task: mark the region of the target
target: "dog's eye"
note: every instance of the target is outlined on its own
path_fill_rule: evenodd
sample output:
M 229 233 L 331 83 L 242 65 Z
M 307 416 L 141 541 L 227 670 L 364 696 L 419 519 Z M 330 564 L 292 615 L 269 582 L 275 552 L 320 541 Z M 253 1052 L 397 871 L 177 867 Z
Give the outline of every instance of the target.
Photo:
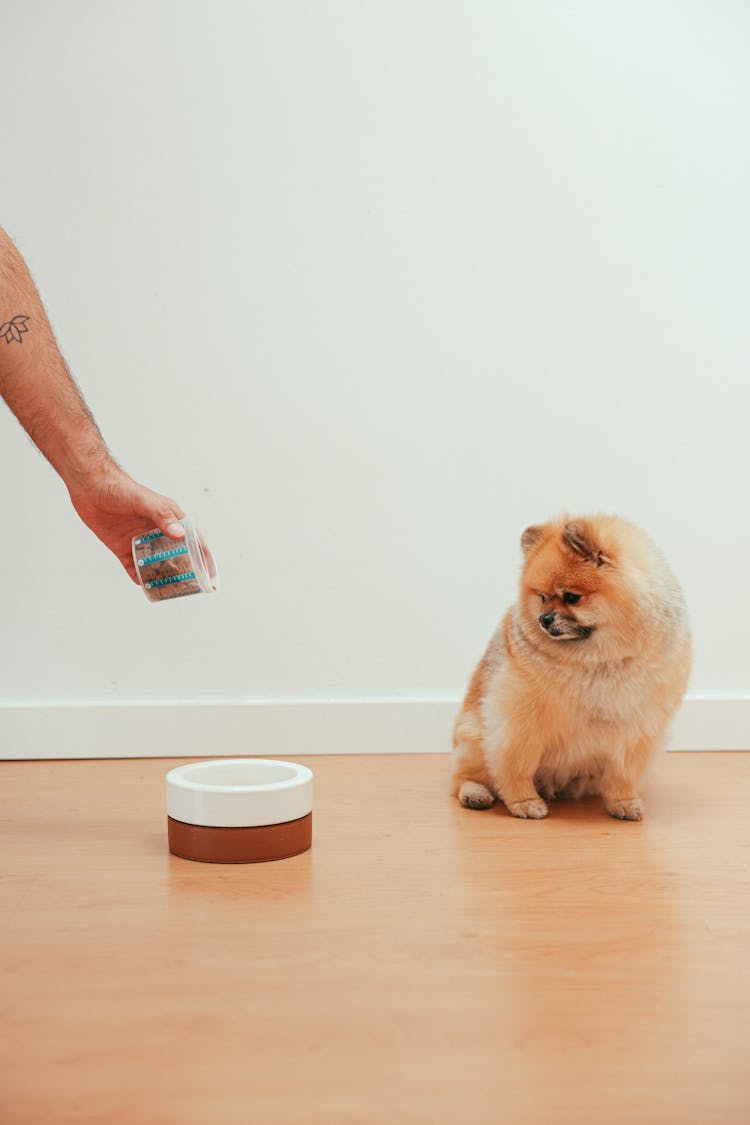
M 540 593 L 539 595 L 538 595 L 542 603 L 545 603 L 547 599 L 545 595 Z
M 573 605 L 577 604 L 581 599 L 581 595 L 565 591 L 563 594 L 563 600 L 564 604 Z

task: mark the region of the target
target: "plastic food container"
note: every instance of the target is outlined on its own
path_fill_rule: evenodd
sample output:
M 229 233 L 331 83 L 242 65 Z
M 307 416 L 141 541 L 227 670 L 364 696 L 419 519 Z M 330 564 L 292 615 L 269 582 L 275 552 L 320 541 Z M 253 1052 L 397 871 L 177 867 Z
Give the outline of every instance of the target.
M 307 767 L 284 761 L 251 758 L 202 761 L 177 767 L 166 774 L 166 789 L 169 850 L 184 859 L 220 863 L 250 863 L 291 857 L 309 849 L 312 842 L 313 773 Z
M 174 540 L 157 529 L 132 539 L 132 550 L 137 576 L 148 599 L 153 602 L 163 601 L 194 594 L 217 592 L 219 583 L 217 568 L 214 558 L 203 537 L 190 516 L 179 520 L 185 532 L 184 539 Z

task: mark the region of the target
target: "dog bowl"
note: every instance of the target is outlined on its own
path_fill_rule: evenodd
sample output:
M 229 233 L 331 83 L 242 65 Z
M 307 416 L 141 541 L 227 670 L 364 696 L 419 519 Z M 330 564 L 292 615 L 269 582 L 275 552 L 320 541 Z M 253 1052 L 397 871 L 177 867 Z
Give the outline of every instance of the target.
M 287 858 L 309 849 L 312 841 L 312 773 L 307 767 L 284 761 L 250 758 L 201 761 L 170 770 L 166 776 L 169 850 L 175 855 L 192 860 L 221 863 L 246 863 Z

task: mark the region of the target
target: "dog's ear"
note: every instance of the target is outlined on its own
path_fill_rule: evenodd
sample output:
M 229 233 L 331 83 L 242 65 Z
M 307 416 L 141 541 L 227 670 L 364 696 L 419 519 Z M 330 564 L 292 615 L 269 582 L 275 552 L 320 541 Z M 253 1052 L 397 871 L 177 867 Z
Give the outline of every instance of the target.
M 571 521 L 565 524 L 562 534 L 563 540 L 572 551 L 585 561 L 593 562 L 598 567 L 608 564 L 612 564 L 612 559 L 602 549 L 596 540 L 595 535 L 589 524 L 584 521 Z
M 524 555 L 528 555 L 532 549 L 542 538 L 544 534 L 544 528 L 540 526 L 531 526 L 526 528 L 521 537 L 521 545 Z

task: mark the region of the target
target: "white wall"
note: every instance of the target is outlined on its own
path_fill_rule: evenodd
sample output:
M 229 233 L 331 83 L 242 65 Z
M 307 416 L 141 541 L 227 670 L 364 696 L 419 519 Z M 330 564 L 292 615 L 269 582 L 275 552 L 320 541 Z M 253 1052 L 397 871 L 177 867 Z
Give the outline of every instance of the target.
M 222 596 L 151 606 L 68 508 L 65 491 L 6 410 L 0 417 L 0 459 L 5 523 L 2 698 L 7 704 L 334 699 L 454 699 L 515 588 L 522 527 L 565 508 L 614 510 L 642 522 L 665 548 L 688 591 L 697 638 L 693 694 L 735 696 L 750 693 L 745 587 L 748 581 L 748 262 L 750 258 L 750 13 L 743 2 L 604 2 L 232 2 L 83 0 L 56 5 L 29 1 L 3 21 L 1 219 L 32 267 L 64 352 L 116 456 L 137 476 L 198 514 L 221 560 Z

